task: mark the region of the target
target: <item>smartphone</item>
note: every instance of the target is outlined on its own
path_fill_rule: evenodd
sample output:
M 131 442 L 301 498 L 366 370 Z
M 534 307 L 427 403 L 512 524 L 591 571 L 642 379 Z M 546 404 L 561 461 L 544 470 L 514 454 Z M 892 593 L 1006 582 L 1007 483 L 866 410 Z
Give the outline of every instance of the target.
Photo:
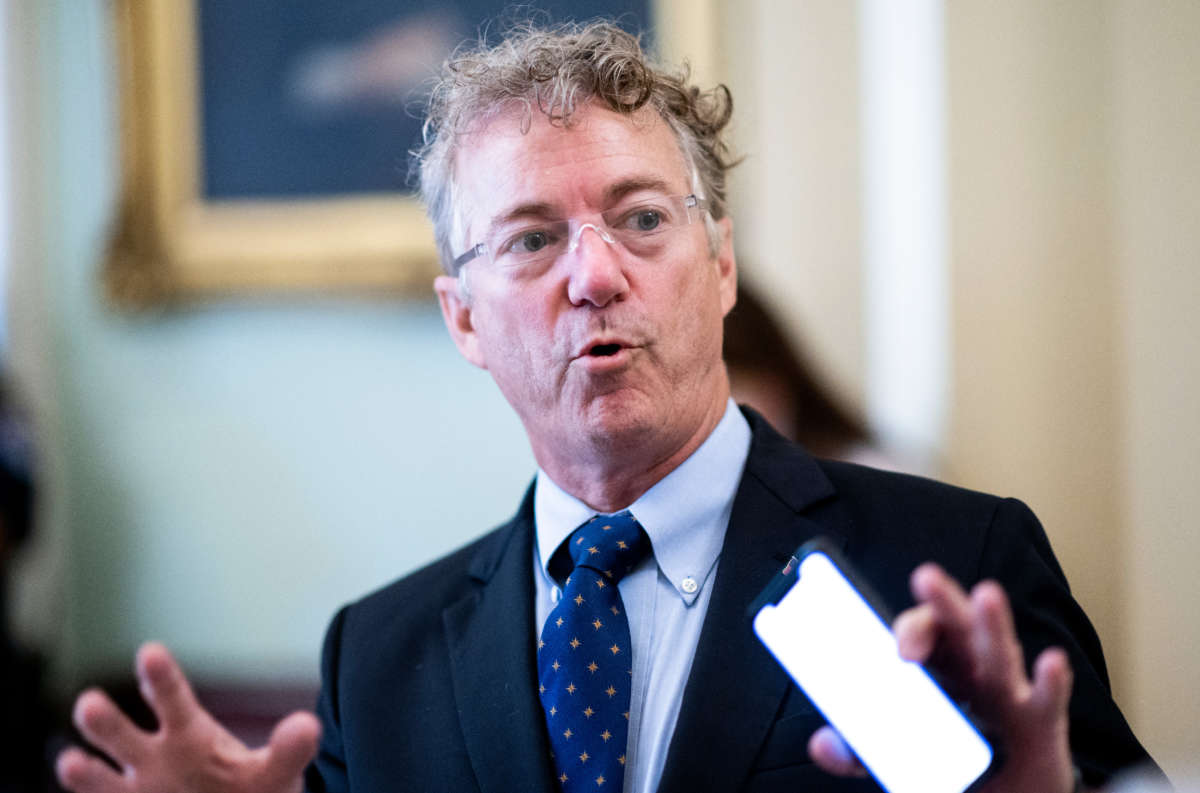
M 854 572 L 828 541 L 818 540 L 804 544 L 764 595 L 766 602 L 752 620 L 756 634 L 834 728 L 838 731 L 878 783 L 889 793 L 964 793 L 991 767 L 994 753 L 986 740 L 920 664 L 901 659 L 883 608 L 872 604 L 876 599 Z

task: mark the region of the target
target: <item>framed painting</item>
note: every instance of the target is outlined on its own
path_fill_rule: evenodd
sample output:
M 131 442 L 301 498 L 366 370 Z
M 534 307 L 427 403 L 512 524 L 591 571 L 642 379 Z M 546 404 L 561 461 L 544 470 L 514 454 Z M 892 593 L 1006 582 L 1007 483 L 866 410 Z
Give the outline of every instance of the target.
M 419 143 L 423 95 L 439 63 L 454 46 L 513 17 L 501 0 L 448 0 L 435 5 L 409 0 L 114 0 L 120 72 L 122 169 L 121 199 L 103 276 L 107 292 L 118 305 L 134 307 L 192 300 L 269 294 L 338 293 L 428 295 L 438 265 L 431 231 L 408 180 L 408 152 Z M 521 7 L 549 20 L 613 16 L 630 29 L 646 33 L 669 61 L 689 60 L 698 76 L 711 75 L 715 38 L 715 0 L 544 0 Z

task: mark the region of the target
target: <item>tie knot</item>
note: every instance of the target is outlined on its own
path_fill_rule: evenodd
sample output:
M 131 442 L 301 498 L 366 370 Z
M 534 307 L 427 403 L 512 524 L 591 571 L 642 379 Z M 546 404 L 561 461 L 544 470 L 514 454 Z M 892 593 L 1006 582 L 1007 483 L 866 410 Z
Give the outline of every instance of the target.
M 576 567 L 587 567 L 600 572 L 615 581 L 619 580 L 640 561 L 649 549 L 649 542 L 637 521 L 628 510 L 614 515 L 598 515 L 576 529 L 569 539 L 569 550 Z

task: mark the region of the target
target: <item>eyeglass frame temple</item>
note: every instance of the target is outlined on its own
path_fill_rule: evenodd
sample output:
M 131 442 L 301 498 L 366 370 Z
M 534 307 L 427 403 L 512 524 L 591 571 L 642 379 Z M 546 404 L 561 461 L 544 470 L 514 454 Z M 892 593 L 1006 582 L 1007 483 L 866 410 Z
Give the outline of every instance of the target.
M 481 242 L 473 246 L 467 251 L 455 258 L 452 264 L 456 274 L 461 270 L 463 266 L 476 258 L 484 256 L 488 250 L 487 243 Z

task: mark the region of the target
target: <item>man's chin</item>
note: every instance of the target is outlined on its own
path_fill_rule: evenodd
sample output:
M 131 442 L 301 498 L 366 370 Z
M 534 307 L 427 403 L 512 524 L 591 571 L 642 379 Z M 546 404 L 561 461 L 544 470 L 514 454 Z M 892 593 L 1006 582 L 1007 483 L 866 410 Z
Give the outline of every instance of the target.
M 624 445 L 631 439 L 645 440 L 647 433 L 661 427 L 664 418 L 655 412 L 652 400 L 644 394 L 630 389 L 623 389 L 599 396 L 589 401 L 580 412 L 578 425 L 586 434 L 591 443 L 599 446 Z

